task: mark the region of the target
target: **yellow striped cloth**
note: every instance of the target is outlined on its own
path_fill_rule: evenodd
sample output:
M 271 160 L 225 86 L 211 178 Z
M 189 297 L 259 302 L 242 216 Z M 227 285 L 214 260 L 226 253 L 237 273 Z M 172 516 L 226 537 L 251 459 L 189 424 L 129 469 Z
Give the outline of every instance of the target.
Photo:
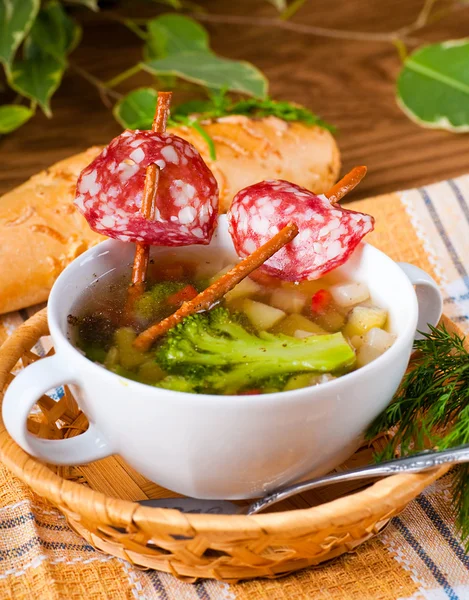
M 456 535 L 451 511 L 450 476 L 443 478 L 408 506 L 399 517 L 394 518 L 383 534 L 358 548 L 355 552 L 320 567 L 303 571 L 275 581 L 260 580 L 231 585 L 210 581 L 193 584 L 182 583 L 170 575 L 149 571 L 141 571 L 122 560 L 108 556 L 95 550 L 69 528 L 63 516 L 8 473 L 0 464 L 0 598 L 59 600 L 79 599 L 98 600 L 112 599 L 179 600 L 391 600 L 404 599 L 453 600 L 469 598 L 469 561 Z M 425 269 L 437 279 L 445 295 L 445 313 L 469 331 L 469 175 L 423 188 L 356 202 L 350 207 L 375 215 L 377 228 L 367 239 L 396 260 L 411 262 Z M 37 309 L 10 314 L 0 318 L 0 342 Z

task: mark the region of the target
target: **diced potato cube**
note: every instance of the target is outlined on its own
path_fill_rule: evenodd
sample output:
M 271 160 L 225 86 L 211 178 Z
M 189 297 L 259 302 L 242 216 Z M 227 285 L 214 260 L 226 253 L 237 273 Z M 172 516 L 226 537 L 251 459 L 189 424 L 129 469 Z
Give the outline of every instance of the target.
M 357 350 L 363 345 L 364 341 L 364 336 L 362 336 L 354 335 L 350 340 L 350 342 L 355 349 Z
M 286 313 L 276 308 L 266 304 L 249 299 L 245 299 L 243 305 L 243 311 L 257 330 L 268 330 L 285 317 Z
M 348 317 L 343 333 L 350 338 L 356 335 L 361 336 L 374 327 L 383 328 L 385 325 L 387 318 L 387 313 L 385 310 L 375 307 L 366 307 L 358 306 L 353 308 Z
M 392 346 L 396 338 L 396 336 L 382 329 L 378 328 L 372 328 L 364 335 L 363 339 L 364 343 L 373 346 L 383 352 Z
M 156 362 L 155 360 L 148 360 L 141 364 L 138 371 L 139 377 L 146 382 L 151 383 L 156 383 L 161 380 L 165 376 L 165 372 L 161 368 Z
M 230 302 L 240 297 L 248 296 L 252 296 L 262 290 L 261 286 L 250 278 L 248 276 L 244 279 L 230 291 L 225 295 L 225 299 Z
M 227 273 L 229 271 L 236 265 L 234 264 L 230 264 L 225 267 L 219 271 L 209 279 L 209 284 L 211 285 L 221 277 Z
M 376 307 L 371 298 L 368 299 L 359 303 L 359 304 L 361 307 L 374 308 Z
M 376 348 L 367 344 L 363 344 L 357 352 L 357 359 L 356 363 L 357 367 L 361 367 L 373 361 L 383 353 Z
M 136 337 L 136 333 L 129 327 L 123 327 L 115 331 L 115 341 L 119 354 L 119 360 L 122 367 L 129 370 L 139 366 L 147 359 L 146 355 L 133 347 L 132 344 Z
M 104 364 L 106 368 L 110 369 L 117 364 L 118 364 L 119 360 L 119 352 L 116 346 L 112 346 L 107 353 L 105 359 Z
M 345 284 L 332 286 L 329 290 L 334 300 L 338 306 L 345 307 L 349 307 L 360 303 L 367 300 L 370 297 L 369 290 L 366 284 L 361 282 L 352 282 Z
M 302 339 L 316 335 L 316 334 L 303 330 L 296 330 L 294 333 L 294 337 L 301 339 Z
M 345 316 L 338 311 L 334 308 L 331 308 L 324 313 L 325 314 L 316 315 L 316 320 L 319 325 L 328 332 L 337 332 L 341 330 L 344 326 L 345 322 Z
M 270 301 L 271 305 L 288 313 L 301 313 L 305 306 L 307 301 L 307 296 L 296 290 L 278 288 L 271 294 Z
M 379 328 L 371 328 L 363 337 L 363 343 L 357 353 L 357 366 L 360 367 L 371 362 L 380 356 L 390 347 L 391 347 L 395 340 L 395 336 Z
M 295 336 L 295 332 L 299 330 L 313 334 L 325 334 L 327 332 L 314 322 L 302 315 L 296 313 L 289 315 L 272 328 L 272 333 L 280 333 L 291 336 Z

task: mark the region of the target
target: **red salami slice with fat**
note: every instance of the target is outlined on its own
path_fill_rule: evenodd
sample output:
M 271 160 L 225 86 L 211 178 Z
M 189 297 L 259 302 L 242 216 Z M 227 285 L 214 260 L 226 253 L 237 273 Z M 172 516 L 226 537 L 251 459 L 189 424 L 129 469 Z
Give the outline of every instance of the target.
M 266 272 L 286 281 L 296 281 L 317 279 L 324 274 L 345 263 L 361 240 L 374 226 L 374 219 L 369 215 L 345 209 L 337 205 L 332 205 L 326 197 L 316 195 L 306 189 L 286 181 L 269 180 L 248 187 L 240 191 L 233 200 L 228 214 L 229 228 L 237 252 L 240 257 L 245 257 L 267 241 L 290 222 L 295 222 L 300 230 L 297 237 L 268 260 L 261 268 Z
M 82 171 L 78 180 L 75 204 L 85 217 L 93 230 L 104 235 L 127 242 L 141 242 L 149 245 L 174 246 L 209 243 L 215 227 L 218 207 L 218 187 L 215 178 L 196 149 L 186 141 L 174 135 L 137 130 L 126 131 L 112 141 L 90 165 Z M 155 163 L 160 170 L 154 220 L 148 220 L 140 213 L 146 168 L 150 163 Z

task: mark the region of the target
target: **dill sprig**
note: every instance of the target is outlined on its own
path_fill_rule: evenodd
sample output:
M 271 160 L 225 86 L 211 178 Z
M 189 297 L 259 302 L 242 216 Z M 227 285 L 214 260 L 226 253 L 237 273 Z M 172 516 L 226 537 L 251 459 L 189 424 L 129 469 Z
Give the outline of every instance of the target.
M 450 334 L 445 327 L 436 328 L 432 327 L 430 333 L 415 343 L 417 356 L 405 377 L 392 403 L 374 420 L 367 433 L 367 437 L 371 439 L 380 433 L 393 429 L 393 436 L 386 447 L 376 458 L 380 460 L 392 459 L 398 454 L 405 456 L 428 448 L 445 449 L 469 443 L 469 354 L 464 345 L 464 338 L 454 333 Z M 453 482 L 454 504 L 459 532 L 469 551 L 469 466 L 463 465 L 456 470 Z
M 334 132 L 335 128 L 321 119 L 305 107 L 286 101 L 278 101 L 271 98 L 253 98 L 238 100 L 232 98 L 224 91 L 212 93 L 208 99 L 202 100 L 192 100 L 179 105 L 172 110 L 169 125 L 181 124 L 192 127 L 200 133 L 208 145 L 211 159 L 216 160 L 215 146 L 212 139 L 203 127 L 203 122 L 209 120 L 232 115 L 243 115 L 256 118 L 272 116 L 291 122 L 300 122 L 310 125 L 316 125 Z

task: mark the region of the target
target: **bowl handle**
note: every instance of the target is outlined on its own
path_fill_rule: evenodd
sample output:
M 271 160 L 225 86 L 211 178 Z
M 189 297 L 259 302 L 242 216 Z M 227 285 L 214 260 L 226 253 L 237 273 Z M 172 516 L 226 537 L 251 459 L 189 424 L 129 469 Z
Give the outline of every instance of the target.
M 411 264 L 402 262 L 397 264 L 404 272 L 414 286 L 417 296 L 419 313 L 418 318 L 417 331 L 415 337 L 416 341 L 424 337 L 418 332 L 428 333 L 429 329 L 428 325 L 436 326 L 441 318 L 443 306 L 443 300 L 442 295 L 434 279 L 423 270 Z
M 72 373 L 73 366 L 64 366 L 63 361 L 56 355 L 36 362 L 28 366 L 19 373 L 8 387 L 3 400 L 2 415 L 5 426 L 8 432 L 18 445 L 22 447 L 26 452 L 49 463 L 61 465 L 84 464 L 106 457 L 114 453 L 109 443 L 96 426 L 90 422 L 88 429 L 82 434 L 75 437 L 59 440 L 49 440 L 38 438 L 27 431 L 27 419 L 32 408 L 40 397 L 47 391 L 65 383 L 76 383 L 76 375 Z

